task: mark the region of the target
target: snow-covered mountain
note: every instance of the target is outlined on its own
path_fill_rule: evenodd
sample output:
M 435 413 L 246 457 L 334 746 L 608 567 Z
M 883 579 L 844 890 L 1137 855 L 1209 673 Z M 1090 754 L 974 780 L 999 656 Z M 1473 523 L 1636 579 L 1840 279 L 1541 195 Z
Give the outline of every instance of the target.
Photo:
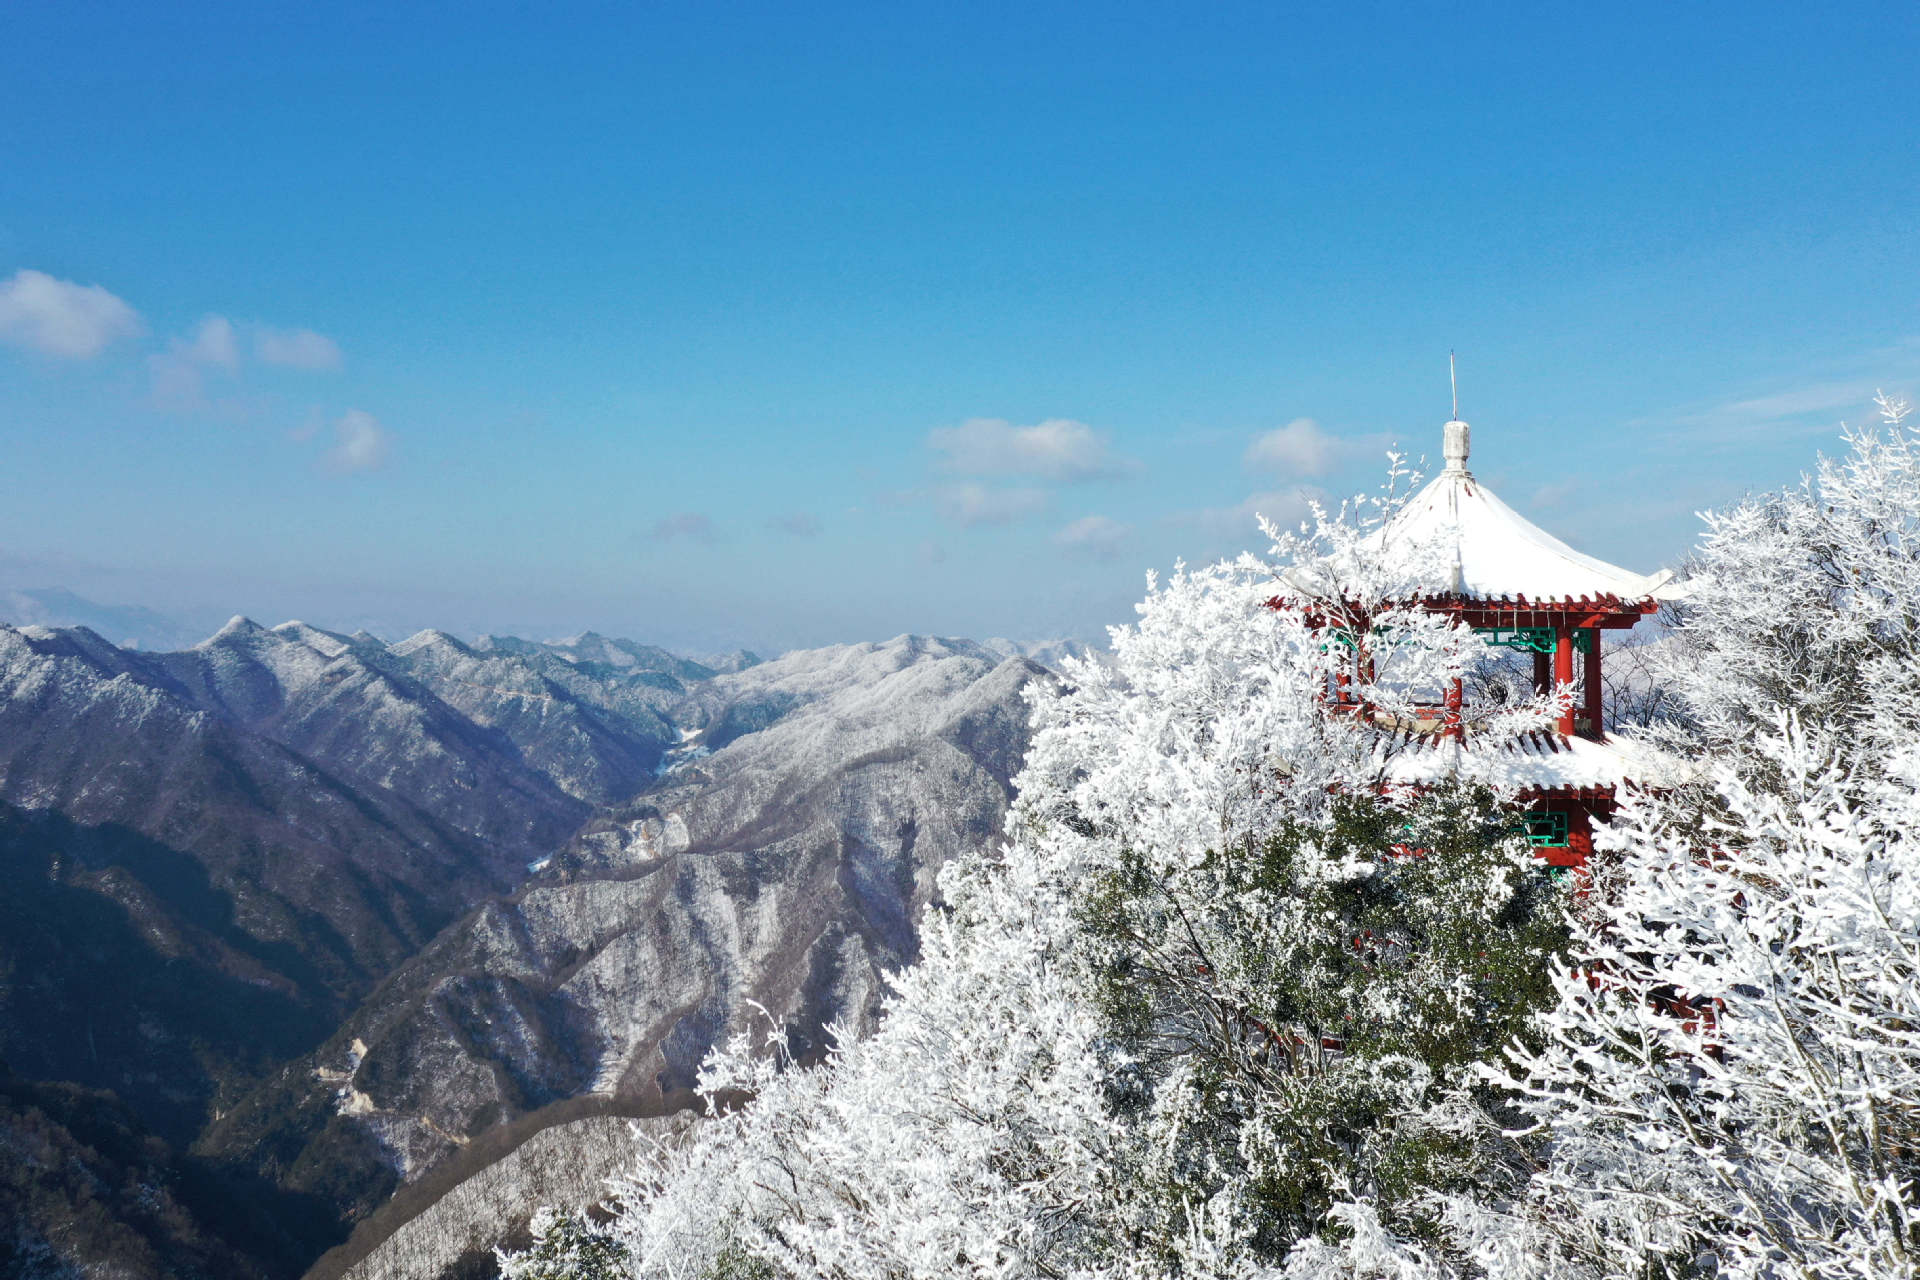
M 997 637 L 981 642 L 982 647 L 1006 657 L 1024 657 L 1053 672 L 1061 672 L 1063 660 L 1101 659 L 1106 651 L 1081 639 L 1065 638 L 1034 642 L 1024 642 Z
M 802 1047 L 822 1045 L 829 1022 L 869 1018 L 884 970 L 908 960 L 937 866 L 960 849 L 995 838 L 1026 737 L 1023 686 L 1052 678 L 1033 662 L 965 641 L 911 637 L 711 665 L 592 633 L 553 643 L 421 633 L 397 644 L 290 623 L 268 628 L 239 617 L 192 648 L 162 654 L 124 649 L 83 628 L 0 627 L 0 939 L 0 1059 L 22 1080 L 66 1080 L 116 1095 L 177 1154 L 192 1144 L 246 1203 L 212 1208 L 275 1224 L 256 1258 L 310 1258 L 389 1194 L 496 1124 L 571 1097 L 658 1109 L 682 1099 L 702 1054 L 759 1003 L 787 1023 Z
M 352 1184 L 355 1215 L 374 1209 L 398 1182 L 419 1179 L 481 1132 L 560 1100 L 590 1095 L 661 1110 L 686 1101 L 700 1060 L 715 1043 L 764 1008 L 784 1023 L 802 1052 L 824 1046 L 828 1024 L 870 1020 L 884 974 L 915 955 L 915 921 L 932 894 L 934 871 L 958 851 L 996 839 L 1026 735 L 1025 685 L 1052 677 L 1025 659 L 1005 659 L 969 642 L 903 636 L 890 642 L 801 652 L 700 683 L 674 711 L 690 740 L 702 744 L 633 804 L 607 810 L 587 823 L 520 892 L 477 909 L 404 966 L 315 1053 L 210 1128 L 207 1144 L 226 1153 L 262 1147 L 290 1152 L 290 1189 L 304 1194 Z

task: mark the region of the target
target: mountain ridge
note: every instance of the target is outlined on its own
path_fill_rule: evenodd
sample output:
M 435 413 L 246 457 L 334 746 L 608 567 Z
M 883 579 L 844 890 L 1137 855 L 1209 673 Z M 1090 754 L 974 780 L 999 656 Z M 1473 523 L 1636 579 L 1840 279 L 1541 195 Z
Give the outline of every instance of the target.
M 668 1111 L 685 1100 L 698 1060 L 757 1003 L 778 1012 L 803 1052 L 818 1052 L 832 1023 L 864 1024 L 886 971 L 909 961 L 939 863 L 998 831 L 1025 736 L 1025 686 L 1055 677 L 999 646 L 922 635 L 709 664 L 591 631 L 554 643 L 420 631 L 395 644 L 289 621 L 268 628 L 239 615 L 191 647 L 162 653 L 119 647 L 88 628 L 0 627 L 0 869 L 17 888 L 0 906 L 0 1054 L 24 1078 L 112 1092 L 183 1161 L 200 1161 L 237 1189 L 236 1213 L 289 1223 L 275 1257 L 327 1247 L 398 1186 L 416 1184 L 474 1136 L 571 1098 Z

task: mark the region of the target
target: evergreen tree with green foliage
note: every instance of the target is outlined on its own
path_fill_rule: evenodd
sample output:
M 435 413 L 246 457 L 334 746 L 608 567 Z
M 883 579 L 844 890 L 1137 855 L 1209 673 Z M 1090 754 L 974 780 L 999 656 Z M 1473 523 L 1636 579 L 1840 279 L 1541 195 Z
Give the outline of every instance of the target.
M 537 1211 L 531 1224 L 532 1243 L 527 1250 L 500 1254 L 502 1280 L 619 1280 L 627 1275 L 628 1252 L 624 1245 L 580 1215 L 557 1212 L 547 1207 Z
M 1524 1181 L 1530 1155 L 1502 1133 L 1501 1102 L 1471 1071 L 1528 1031 L 1534 1015 L 1554 999 L 1551 958 L 1564 947 L 1566 892 L 1534 859 L 1509 810 L 1486 787 L 1450 784 L 1409 797 L 1340 796 L 1321 821 L 1286 820 L 1266 834 L 1173 866 L 1123 844 L 1115 862 L 1092 875 L 1079 914 L 1094 996 L 1106 1027 L 1110 1101 L 1138 1139 L 1112 1171 L 1115 1200 L 1130 1205 L 1129 1242 L 1147 1252 L 1178 1236 L 1189 1208 L 1235 1186 L 1249 1253 L 1275 1264 L 1315 1232 L 1341 1233 L 1334 1207 L 1358 1198 L 1408 1238 L 1438 1242 L 1437 1194 Z

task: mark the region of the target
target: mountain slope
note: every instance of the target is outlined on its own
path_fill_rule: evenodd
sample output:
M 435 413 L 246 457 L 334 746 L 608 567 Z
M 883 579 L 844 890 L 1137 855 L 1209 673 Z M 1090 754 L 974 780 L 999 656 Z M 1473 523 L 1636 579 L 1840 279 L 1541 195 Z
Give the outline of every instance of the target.
M 525 758 L 519 745 L 503 732 L 475 721 L 436 695 L 379 646 L 291 622 L 271 630 L 237 617 L 213 637 L 186 651 L 143 659 L 188 691 L 195 704 L 253 733 L 261 735 L 365 789 L 397 796 L 504 855 L 523 858 L 551 849 L 585 818 L 589 808 Z
M 656 1113 L 681 1105 L 707 1049 L 765 1006 L 805 1054 L 822 1049 L 829 1025 L 869 1020 L 884 973 L 911 959 L 937 867 L 960 849 L 995 838 L 1026 737 L 1025 685 L 1052 679 L 1032 663 L 965 642 L 915 637 L 710 665 L 590 633 L 552 644 L 425 632 L 397 645 L 290 623 L 267 629 L 240 617 L 189 650 L 158 654 L 119 648 L 86 629 L 0 628 L 0 962 L 0 1053 L 25 1089 L 67 1089 L 73 1117 L 128 1115 L 99 1129 L 104 1148 L 65 1121 L 12 1114 L 9 1131 L 48 1160 L 0 1167 L 40 1224 L 67 1224 L 164 1270 L 290 1272 L 405 1184 L 419 1202 L 452 1152 L 471 1148 L 457 1172 L 572 1106 Z M 164 1222 L 146 1217 L 140 1186 L 181 1186 Z M 270 1224 L 215 1250 L 220 1220 Z M 88 1201 L 86 1187 L 132 1186 L 134 1199 Z M 80 1247 L 34 1266 L 91 1265 Z M 45 1234 L 6 1247 L 40 1250 Z
M 710 669 L 638 646 L 639 657 L 590 633 L 591 646 L 569 641 L 554 645 L 488 638 L 484 646 L 469 646 L 444 633 L 428 631 L 395 645 L 381 656 L 384 664 L 413 678 L 474 723 L 504 735 L 528 763 L 573 797 L 598 804 L 622 803 L 651 782 L 667 745 L 679 736 L 669 716 L 694 683 L 712 678 Z
M 188 1141 L 223 1094 L 251 1073 L 323 1036 L 346 1006 L 475 900 L 513 885 L 522 872 L 526 843 L 502 849 L 440 820 L 398 791 L 353 782 L 217 712 L 153 658 L 116 649 L 88 631 L 0 630 L 0 859 L 11 891 L 0 897 L 0 973 L 11 975 L 0 1005 L 0 1051 L 25 1075 L 115 1089 L 170 1141 Z M 555 805 L 547 822 L 564 836 L 567 811 Z
M 231 1280 L 260 1275 L 265 1265 L 283 1269 L 297 1256 L 269 1216 L 149 1133 L 114 1095 L 70 1085 L 32 1083 L 10 1074 L 0 1062 L 0 1275 L 12 1277 L 192 1276 Z
M 884 973 L 915 955 L 915 921 L 930 899 L 937 867 L 961 849 L 996 839 L 1026 735 L 1025 685 L 1050 678 L 1026 660 L 1005 660 L 968 643 L 907 638 L 800 654 L 712 679 L 680 711 L 694 739 L 725 739 L 710 755 L 685 752 L 685 762 L 639 803 L 591 822 L 545 873 L 509 899 L 487 904 L 448 930 L 392 977 L 307 1061 L 289 1069 L 208 1132 L 212 1153 L 271 1152 L 271 1174 L 298 1193 L 338 1195 L 349 1219 L 369 1212 L 400 1182 L 420 1178 L 478 1133 L 557 1100 L 591 1093 L 654 1109 L 686 1101 L 700 1059 L 762 1006 L 786 1026 L 800 1053 L 818 1052 L 835 1021 L 859 1027 L 872 1017 Z

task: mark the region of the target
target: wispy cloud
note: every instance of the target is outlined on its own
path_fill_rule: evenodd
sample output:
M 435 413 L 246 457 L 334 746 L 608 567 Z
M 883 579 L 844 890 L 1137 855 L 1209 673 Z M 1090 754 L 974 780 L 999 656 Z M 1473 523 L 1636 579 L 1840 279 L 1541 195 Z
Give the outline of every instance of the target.
M 237 370 L 240 362 L 239 348 L 234 326 L 223 316 L 212 314 L 205 316 L 189 337 L 175 340 L 171 345 L 173 352 L 181 358 L 196 365 L 220 367 L 229 371 Z
M 1081 422 L 1058 418 L 1023 427 L 998 419 L 972 419 L 957 426 L 937 428 L 928 433 L 927 446 L 942 456 L 938 467 L 950 475 L 989 477 L 1023 477 L 1057 483 L 1070 483 L 1116 477 L 1137 469 L 1138 464 L 1114 454 L 1106 435 Z
M 287 329 L 262 328 L 254 332 L 254 356 L 261 364 L 315 371 L 339 369 L 343 361 L 341 350 L 334 340 L 311 329 Z
M 204 317 L 189 334 L 171 339 L 165 350 L 148 356 L 152 403 L 159 409 L 175 412 L 203 412 L 211 408 L 206 393 L 206 372 L 217 371 L 231 377 L 238 376 L 244 363 L 240 329 L 223 315 L 211 314 Z M 332 340 L 309 329 L 283 330 L 249 326 L 253 363 L 314 370 L 339 368 L 340 350 Z
M 296 442 L 304 442 L 314 439 L 325 428 L 325 416 L 319 405 L 309 409 L 307 416 L 301 425 L 288 430 L 288 438 Z
M 170 353 L 157 353 L 147 357 L 150 389 L 149 396 L 154 408 L 171 412 L 198 411 L 206 406 L 204 380 L 200 369 L 191 362 Z
M 1633 426 L 1659 426 L 1711 442 L 1733 443 L 1763 437 L 1795 436 L 1830 432 L 1843 420 L 1862 421 L 1872 417 L 1874 396 L 1880 388 L 1906 387 L 1920 382 L 1920 337 L 1912 337 L 1830 362 L 1802 379 L 1765 390 L 1730 396 L 1716 403 L 1685 407 L 1657 417 L 1639 420 Z
M 391 453 L 391 435 L 373 415 L 359 410 L 349 410 L 335 424 L 335 443 L 328 455 L 328 465 L 334 472 L 345 474 L 372 471 L 384 465 Z
M 662 542 L 683 538 L 702 543 L 713 543 L 718 533 L 711 519 L 706 514 L 697 512 L 679 512 L 666 517 L 656 522 L 652 531 L 652 538 Z
M 1103 515 L 1096 514 L 1078 518 L 1057 532 L 1053 539 L 1054 543 L 1069 553 L 1099 560 L 1111 560 L 1117 556 L 1121 545 L 1131 531 L 1129 526 Z
M 0 341 L 63 359 L 84 360 L 97 355 L 116 339 L 137 335 L 145 328 L 136 310 L 100 285 L 79 285 L 36 270 L 21 269 L 0 285 Z
M 1310 489 L 1299 488 L 1290 490 L 1274 490 L 1259 492 L 1230 507 L 1208 508 L 1189 512 L 1174 518 L 1174 522 L 1195 527 L 1223 537 L 1259 537 L 1259 517 L 1264 517 L 1283 527 L 1294 525 L 1306 517 L 1315 494 Z
M 1831 382 L 1738 399 L 1674 415 L 1670 423 L 1694 434 L 1728 442 L 1787 431 L 1829 429 L 1845 416 L 1856 416 L 1870 405 L 1877 385 L 1872 378 Z
M 934 491 L 934 507 L 940 518 L 958 527 L 965 528 L 988 525 L 1004 525 L 1033 515 L 1045 509 L 1049 498 L 1045 490 L 1030 487 L 991 488 L 975 483 L 945 485 Z
M 212 368 L 230 375 L 239 371 L 240 351 L 234 326 L 223 316 L 211 314 L 202 319 L 190 334 L 171 339 L 166 350 L 147 357 L 150 379 L 150 397 L 155 407 L 168 411 L 199 411 L 208 408 L 203 371 Z
M 766 522 L 769 529 L 796 537 L 815 537 L 822 531 L 821 522 L 812 514 L 804 512 L 797 512 L 772 517 Z
M 1243 461 L 1251 468 L 1281 475 L 1310 477 L 1324 475 L 1333 465 L 1338 443 L 1311 418 L 1301 417 L 1257 437 L 1246 450 Z

